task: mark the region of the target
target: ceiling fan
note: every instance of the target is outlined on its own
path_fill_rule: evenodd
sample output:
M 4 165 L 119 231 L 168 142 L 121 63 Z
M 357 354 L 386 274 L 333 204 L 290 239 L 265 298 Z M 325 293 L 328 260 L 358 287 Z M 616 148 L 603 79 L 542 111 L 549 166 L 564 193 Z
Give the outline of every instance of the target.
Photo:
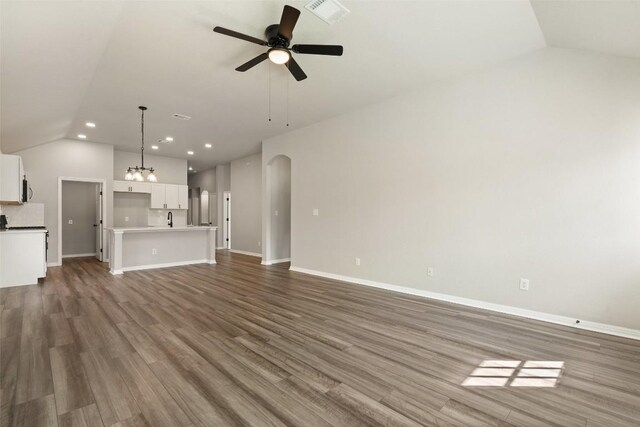
M 305 80 L 307 76 L 294 59 L 290 53 L 341 56 L 343 52 L 343 47 L 339 45 L 296 44 L 290 47 L 289 46 L 292 39 L 292 33 L 300 14 L 300 10 L 285 4 L 280 23 L 271 25 L 266 28 L 265 33 L 266 41 L 228 29 L 217 26 L 212 31 L 225 35 L 251 42 L 259 45 L 271 47 L 268 51 L 252 59 L 236 68 L 237 71 L 244 72 L 267 59 L 269 59 L 276 64 L 285 64 L 291 73 L 297 81 Z

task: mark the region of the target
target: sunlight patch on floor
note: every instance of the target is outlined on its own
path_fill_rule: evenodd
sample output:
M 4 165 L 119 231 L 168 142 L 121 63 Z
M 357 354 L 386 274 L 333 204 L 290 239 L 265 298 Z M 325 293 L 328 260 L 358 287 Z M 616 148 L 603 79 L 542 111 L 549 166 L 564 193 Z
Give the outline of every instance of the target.
M 462 383 L 463 386 L 472 387 L 524 387 L 545 388 L 556 387 L 561 376 L 564 365 L 564 361 L 545 361 L 531 360 L 527 361 L 511 360 L 484 360 L 479 365 Z

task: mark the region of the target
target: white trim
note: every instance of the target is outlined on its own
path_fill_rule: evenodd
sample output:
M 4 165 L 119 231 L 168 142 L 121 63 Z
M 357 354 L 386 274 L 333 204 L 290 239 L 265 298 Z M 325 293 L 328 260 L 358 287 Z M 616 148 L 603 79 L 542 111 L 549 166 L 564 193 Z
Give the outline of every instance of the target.
M 48 264 L 47 262 L 47 267 L 57 267 L 61 265 L 62 264 L 60 264 L 56 262 L 49 262 Z
M 107 184 L 105 179 L 93 178 L 65 177 L 63 176 L 58 176 L 58 187 L 57 198 L 58 216 L 57 221 L 58 225 L 57 236 L 58 240 L 57 245 L 57 265 L 62 265 L 62 182 L 67 181 L 95 183 L 100 185 L 103 194 L 102 205 L 102 244 L 103 250 L 106 246 L 107 231 L 106 226 L 108 222 L 107 219 Z
M 262 261 L 261 264 L 264 265 L 269 265 L 281 263 L 289 262 L 292 260 L 289 258 L 282 258 L 284 259 L 279 259 L 268 261 Z
M 65 258 L 83 257 L 96 256 L 96 253 L 94 252 L 90 253 L 76 254 L 72 254 L 62 255 L 63 260 Z
M 228 249 L 229 252 L 246 255 L 257 257 L 262 257 L 262 255 L 261 253 L 257 253 L 246 251 L 239 250 L 233 249 Z
M 127 267 L 123 267 L 122 269 L 111 272 L 114 275 L 123 274 L 123 272 L 142 270 L 152 269 L 156 269 L 172 267 L 189 265 L 196 264 L 216 264 L 215 260 L 211 261 L 206 259 L 202 259 L 200 260 L 181 261 L 175 262 L 163 263 L 147 265 L 143 265 Z
M 224 246 L 220 246 L 215 248 L 217 249 L 215 250 L 222 250 L 227 248 Z
M 358 278 L 323 272 L 299 267 L 291 266 L 289 270 L 306 274 L 383 289 L 443 301 L 518 316 L 585 330 L 640 340 L 640 330 L 627 328 L 608 324 L 581 320 L 579 324 L 576 324 L 576 319 L 564 316 L 557 315 L 487 302 L 417 289 Z

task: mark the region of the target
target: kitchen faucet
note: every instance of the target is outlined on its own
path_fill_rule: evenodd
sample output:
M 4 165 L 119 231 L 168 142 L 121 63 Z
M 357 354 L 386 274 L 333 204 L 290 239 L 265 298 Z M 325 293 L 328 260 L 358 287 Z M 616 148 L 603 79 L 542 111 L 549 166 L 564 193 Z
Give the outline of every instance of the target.
M 169 213 L 168 211 L 168 223 L 169 227 L 173 228 L 173 218 L 171 210 Z

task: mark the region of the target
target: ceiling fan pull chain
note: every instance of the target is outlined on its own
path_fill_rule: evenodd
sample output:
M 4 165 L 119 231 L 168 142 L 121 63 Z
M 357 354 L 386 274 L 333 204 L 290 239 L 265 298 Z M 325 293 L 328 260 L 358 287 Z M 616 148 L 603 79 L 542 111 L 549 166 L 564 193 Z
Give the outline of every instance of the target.
M 289 97 L 289 77 L 287 77 L 286 80 L 287 81 L 286 86 L 286 125 L 288 128 L 289 124 L 289 102 L 290 104 Z
M 268 66 L 268 116 L 268 121 L 271 122 L 271 63 L 269 63 Z

